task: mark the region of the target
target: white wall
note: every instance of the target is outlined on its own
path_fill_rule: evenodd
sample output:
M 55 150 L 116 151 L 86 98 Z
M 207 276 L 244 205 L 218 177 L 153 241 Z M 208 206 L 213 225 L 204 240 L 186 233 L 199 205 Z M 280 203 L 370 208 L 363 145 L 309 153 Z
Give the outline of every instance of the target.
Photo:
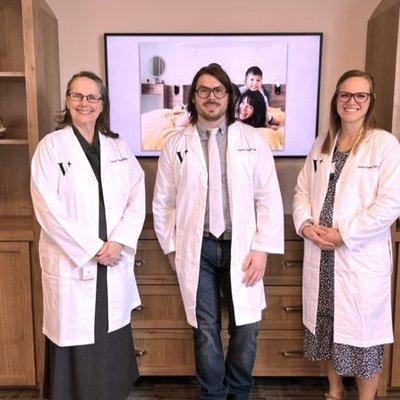
M 164 32 L 321 32 L 324 36 L 321 77 L 320 114 L 319 121 L 320 131 L 326 130 L 329 117 L 329 102 L 338 77 L 347 69 L 364 68 L 366 43 L 367 21 L 381 0 L 237 0 L 204 0 L 200 2 L 185 0 L 154 0 L 150 1 L 128 0 L 46 0 L 59 21 L 61 93 L 65 92 L 66 84 L 72 74 L 84 69 L 92 70 L 104 78 L 104 60 L 103 33 Z M 286 212 L 290 212 L 294 185 L 303 160 L 281 159 L 276 161 Z M 148 211 L 150 211 L 150 204 L 156 168 L 156 160 L 141 160 L 146 173 Z

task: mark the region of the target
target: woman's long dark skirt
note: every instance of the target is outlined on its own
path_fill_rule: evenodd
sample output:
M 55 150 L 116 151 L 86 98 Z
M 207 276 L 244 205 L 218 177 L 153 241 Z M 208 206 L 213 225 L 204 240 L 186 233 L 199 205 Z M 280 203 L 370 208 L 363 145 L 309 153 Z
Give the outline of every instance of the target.
M 96 299 L 95 324 L 95 343 L 90 345 L 59 347 L 46 337 L 45 368 L 43 395 L 44 399 L 59 400 L 125 400 L 128 396 L 136 379 L 139 375 L 134 350 L 130 324 L 112 333 L 107 333 L 108 327 L 107 294 L 107 267 L 98 263 L 98 273 Z

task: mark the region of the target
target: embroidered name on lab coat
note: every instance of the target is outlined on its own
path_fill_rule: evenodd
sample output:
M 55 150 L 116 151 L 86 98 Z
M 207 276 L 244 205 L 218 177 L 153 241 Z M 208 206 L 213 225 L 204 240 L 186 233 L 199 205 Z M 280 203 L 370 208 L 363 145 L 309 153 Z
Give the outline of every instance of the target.
M 125 157 L 123 158 L 112 160 L 110 160 L 111 163 L 122 162 L 129 160 Z
M 371 169 L 378 168 L 378 165 L 359 165 L 358 168 L 365 169 Z
M 249 152 L 258 150 L 255 148 L 239 148 L 236 150 L 241 151 L 247 151 Z

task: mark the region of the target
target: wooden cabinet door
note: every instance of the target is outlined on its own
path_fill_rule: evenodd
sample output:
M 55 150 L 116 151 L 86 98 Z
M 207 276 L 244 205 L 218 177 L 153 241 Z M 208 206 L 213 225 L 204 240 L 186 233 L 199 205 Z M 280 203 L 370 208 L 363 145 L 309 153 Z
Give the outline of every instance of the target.
M 397 227 L 395 236 L 396 240 L 395 246 L 396 256 L 394 267 L 395 271 L 394 292 L 394 332 L 395 340 L 393 345 L 392 362 L 391 380 L 390 382 L 392 387 L 400 387 L 400 227 Z M 399 220 L 397 224 L 400 224 Z
M 29 242 L 0 242 L 0 386 L 35 386 L 35 377 L 32 311 Z

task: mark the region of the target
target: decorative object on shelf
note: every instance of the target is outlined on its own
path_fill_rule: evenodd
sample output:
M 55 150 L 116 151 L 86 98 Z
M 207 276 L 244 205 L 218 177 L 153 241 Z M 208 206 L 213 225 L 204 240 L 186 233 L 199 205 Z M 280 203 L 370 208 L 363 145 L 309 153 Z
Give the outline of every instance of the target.
M 2 138 L 6 136 L 6 128 L 4 124 L 4 121 L 2 117 L 0 117 L 0 138 Z

